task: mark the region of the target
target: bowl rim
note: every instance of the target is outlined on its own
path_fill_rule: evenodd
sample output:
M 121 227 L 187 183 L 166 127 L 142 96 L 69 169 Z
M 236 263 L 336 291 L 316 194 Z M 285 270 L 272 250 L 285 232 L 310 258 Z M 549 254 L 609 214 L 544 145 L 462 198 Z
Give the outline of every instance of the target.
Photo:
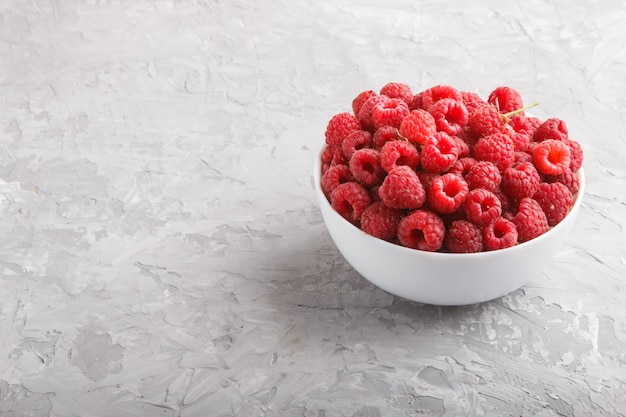
M 313 178 L 315 189 L 318 196 L 319 204 L 325 204 L 331 213 L 338 218 L 345 224 L 355 229 L 362 234 L 365 238 L 374 239 L 380 244 L 395 248 L 400 251 L 405 251 L 407 255 L 418 254 L 451 259 L 461 257 L 471 259 L 489 258 L 505 252 L 523 251 L 529 246 L 542 240 L 548 239 L 554 230 L 567 227 L 565 220 L 577 212 L 582 204 L 586 183 L 584 172 L 582 165 L 576 173 L 580 182 L 578 191 L 574 196 L 574 201 L 567 215 L 556 225 L 543 234 L 525 242 L 519 243 L 511 247 L 495 250 L 470 253 L 431 252 L 407 247 L 375 237 L 365 232 L 345 219 L 333 208 L 323 192 L 321 186 L 321 157 L 326 145 L 324 145 L 315 159 Z

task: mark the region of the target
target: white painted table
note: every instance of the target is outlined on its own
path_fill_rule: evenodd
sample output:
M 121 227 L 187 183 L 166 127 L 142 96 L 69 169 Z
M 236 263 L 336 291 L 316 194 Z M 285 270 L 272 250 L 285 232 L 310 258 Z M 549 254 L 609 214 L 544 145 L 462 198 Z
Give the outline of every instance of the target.
M 626 416 L 626 271 L 624 251 L 626 154 L 626 6 L 624 1 L 582 2 L 533 0 L 465 5 L 450 1 L 190 1 L 6 0 L 0 6 L 0 415 L 49 417 L 130 416 L 408 416 L 412 415 L 507 416 Z M 494 301 L 468 307 L 442 308 L 407 302 L 375 288 L 351 269 L 335 248 L 321 220 L 311 182 L 312 167 L 329 117 L 348 108 L 353 97 L 364 89 L 378 89 L 389 81 L 406 82 L 416 90 L 441 82 L 485 95 L 499 84 L 513 86 L 530 102 L 538 101 L 537 117 L 561 117 L 586 151 L 587 192 L 578 225 L 551 266 L 522 289 Z

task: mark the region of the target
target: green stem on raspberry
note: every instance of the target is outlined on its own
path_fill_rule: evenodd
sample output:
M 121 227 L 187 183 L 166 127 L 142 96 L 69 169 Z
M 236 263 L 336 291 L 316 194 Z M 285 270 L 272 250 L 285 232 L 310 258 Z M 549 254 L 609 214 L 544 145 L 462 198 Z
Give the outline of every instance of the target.
M 528 109 L 535 107 L 539 105 L 539 102 L 535 102 L 535 103 L 507 113 L 500 115 L 502 116 L 505 123 L 508 123 L 511 119 L 513 117 L 519 114 Z

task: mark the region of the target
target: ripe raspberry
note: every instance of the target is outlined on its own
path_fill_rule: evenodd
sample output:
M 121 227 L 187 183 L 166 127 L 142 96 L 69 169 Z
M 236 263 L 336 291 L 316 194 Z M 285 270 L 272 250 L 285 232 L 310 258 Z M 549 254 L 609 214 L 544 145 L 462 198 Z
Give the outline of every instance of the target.
M 372 134 L 367 131 L 359 130 L 351 133 L 343 142 L 341 146 L 345 157 L 349 161 L 356 150 L 360 149 L 371 148 L 372 146 Z
M 339 165 L 335 165 L 331 167 L 322 175 L 321 182 L 321 187 L 323 192 L 327 198 L 330 198 L 331 193 L 338 186 L 343 183 L 348 182 L 354 181 L 354 178 L 348 166 L 341 164 Z
M 483 249 L 483 237 L 481 228 L 467 220 L 458 220 L 451 223 L 447 231 L 444 242 L 444 246 L 449 252 L 456 253 L 472 253 L 481 252 Z
M 325 132 L 326 144 L 338 146 L 342 144 L 342 143 L 349 134 L 356 130 L 360 130 L 360 126 L 358 121 L 355 116 L 347 112 L 333 115 L 328 124 Z
M 363 212 L 370 204 L 370 198 L 367 189 L 358 183 L 352 182 L 349 182 L 338 185 L 331 194 L 331 205 L 335 211 L 351 223 L 358 226 Z
M 469 145 L 465 140 L 458 136 L 452 136 L 450 137 L 454 140 L 457 147 L 459 153 L 458 157 L 461 158 L 467 157 L 471 154 L 471 149 Z
M 526 133 L 520 132 L 516 132 L 512 130 L 506 133 L 511 137 L 514 145 L 514 150 L 517 152 L 523 152 L 527 150 L 531 141 L 532 141 L 532 137 Z M 506 132 L 506 127 L 505 130 Z
M 549 230 L 549 226 L 547 218 L 540 205 L 537 201 L 529 197 L 525 197 L 520 201 L 517 213 L 513 216 L 512 221 L 515 225 L 517 229 L 519 242 L 525 242 L 541 235 Z
M 469 139 L 473 142 L 478 141 L 481 137 L 501 132 L 504 127 L 504 122 L 501 115 L 493 105 L 483 105 L 470 114 L 468 119 L 467 126 Z
M 422 92 L 422 102 L 423 108 L 427 110 L 434 104 L 438 101 L 445 98 L 450 98 L 460 102 L 462 102 L 463 98 L 460 91 L 453 87 L 448 85 L 437 85 L 427 89 Z
M 427 111 L 434 117 L 438 131 L 443 131 L 452 136 L 459 134 L 463 128 L 467 124 L 468 116 L 467 110 L 461 101 L 448 98 L 443 98 L 432 105 Z
M 501 217 L 500 217 L 483 227 L 483 237 L 485 249 L 490 250 L 495 250 L 502 249 L 514 246 L 517 242 L 518 238 L 518 233 L 515 224 L 511 221 Z
M 508 124 L 515 132 L 527 134 L 532 139 L 536 130 L 542 123 L 540 119 L 535 117 L 524 115 L 519 115 L 511 119 Z
M 564 142 L 567 143 L 570 149 L 570 159 L 571 157 L 570 167 L 569 167 L 572 172 L 576 172 L 582 167 L 583 161 L 583 151 L 580 143 L 574 140 L 569 139 Z
M 533 140 L 536 142 L 541 142 L 548 139 L 559 140 L 564 140 L 568 139 L 568 130 L 566 125 L 564 121 L 560 119 L 556 118 L 549 118 L 543 122 L 540 126 L 538 126 L 533 136 Z
M 427 189 L 427 198 L 429 206 L 437 212 L 446 214 L 455 212 L 464 202 L 469 192 L 468 186 L 465 180 L 460 176 L 450 173 L 446 173 L 432 182 L 431 186 Z
M 573 196 L 569 189 L 563 184 L 558 182 L 550 183 L 544 183 L 546 182 L 540 184 L 539 188 L 533 197 L 540 205 L 546 216 L 549 226 L 554 226 L 560 222 L 569 212 L 573 203 Z
M 436 133 L 436 123 L 434 117 L 425 110 L 418 109 L 410 112 L 402 121 L 399 128 L 400 135 L 409 141 L 421 145 L 425 143 L 427 139 Z
M 478 162 L 474 158 L 468 157 L 460 157 L 455 163 L 447 172 L 465 177 L 468 173 L 471 167 Z
M 409 103 L 409 108 L 411 111 L 419 109 L 423 109 L 422 97 L 422 93 L 421 92 L 419 93 L 414 95 L 412 99 Z
M 502 175 L 502 188 L 505 193 L 516 199 L 520 199 L 524 197 L 532 197 L 538 189 L 541 179 L 539 174 L 533 164 L 529 162 L 525 162 L 518 165 L 514 165 L 505 169 Z
M 407 166 L 401 165 L 391 170 L 385 178 L 382 184 L 378 189 L 378 193 L 383 202 L 390 207 L 400 209 L 414 209 L 422 206 L 426 198 L 426 193 L 415 171 Z
M 375 131 L 375 127 L 374 122 L 372 115 L 372 111 L 375 105 L 382 102 L 389 100 L 388 96 L 380 95 L 370 96 L 361 106 L 357 118 L 360 124 L 361 129 L 373 132 Z
M 515 161 L 515 155 L 514 146 L 511 138 L 507 135 L 503 133 L 495 133 L 481 138 L 473 147 L 473 157 L 480 161 L 489 161 L 495 164 L 501 172 Z
M 470 190 L 481 188 L 495 193 L 500 186 L 502 178 L 500 171 L 494 163 L 487 161 L 478 161 L 470 167 L 467 173 L 464 177 Z
M 478 188 L 469 192 L 465 200 L 464 205 L 465 212 L 468 220 L 480 226 L 485 226 L 500 216 L 502 212 L 501 209 L 501 203 L 498 197 L 493 193 L 484 189 Z
M 379 152 L 373 149 L 361 149 L 354 152 L 349 162 L 349 168 L 357 182 L 369 187 L 370 186 L 377 185 L 382 182 L 386 172 L 381 168 L 380 156 Z
M 431 186 L 434 181 L 442 175 L 438 173 L 435 173 L 422 170 L 418 170 L 417 175 L 425 190 L 428 190 Z
M 473 114 L 475 110 L 484 105 L 488 104 L 486 100 L 485 100 L 477 94 L 473 92 L 461 91 L 462 101 L 468 111 L 468 115 Z
M 532 154 L 528 152 L 516 151 L 515 153 L 515 157 L 514 164 L 518 164 L 526 162 L 528 162 L 532 163 L 533 159 Z
M 383 147 L 386 142 L 400 139 L 399 132 L 397 128 L 390 126 L 383 126 L 375 131 L 373 135 L 373 139 L 372 140 L 374 148 L 379 150 Z
M 459 153 L 454 139 L 449 135 L 444 132 L 438 132 L 427 139 L 422 148 L 421 161 L 422 168 L 431 172 L 445 172 L 455 163 L 458 158 Z
M 361 229 L 365 232 L 377 238 L 389 241 L 394 240 L 397 234 L 398 224 L 403 216 L 403 211 L 389 207 L 381 201 L 373 203 L 364 210 L 361 216 Z
M 547 139 L 535 145 L 532 149 L 533 161 L 538 171 L 544 174 L 551 175 L 558 175 L 567 171 L 570 167 L 571 160 L 570 153 L 570 149 L 567 143 L 561 140 Z
M 570 191 L 574 195 L 579 191 L 580 185 L 580 180 L 576 173 L 571 171 L 572 170 L 568 170 L 561 174 L 554 176 L 546 176 L 545 179 L 546 182 L 551 183 L 558 182 L 564 184 Z
M 415 210 L 408 215 L 402 218 L 398 226 L 398 240 L 403 246 L 420 250 L 433 252 L 439 250 L 442 246 L 445 235 L 445 227 L 443 222 L 437 214 L 427 210 Z
M 365 90 L 358 94 L 355 98 L 352 103 L 353 114 L 357 117 L 358 117 L 359 113 L 360 110 L 365 101 L 371 97 L 377 95 L 375 91 L 371 90 Z
M 382 87 L 379 94 L 385 95 L 390 98 L 397 98 L 403 100 L 408 106 L 413 99 L 414 95 L 410 88 L 407 84 L 395 82 L 391 82 Z
M 410 113 L 408 106 L 402 99 L 391 98 L 375 104 L 372 109 L 372 118 L 376 129 L 377 129 L 383 126 L 392 126 L 398 128 L 404 117 Z
M 329 145 L 324 148 L 321 156 L 322 174 L 330 167 L 335 165 L 339 165 L 346 164 L 348 162 L 343 153 L 341 146 L 333 146 Z
M 381 165 L 386 172 L 390 172 L 394 168 L 401 165 L 405 165 L 408 166 L 414 170 L 418 165 L 420 160 L 419 153 L 416 147 L 407 141 L 399 140 L 386 142 L 380 151 Z
M 500 113 L 506 113 L 523 108 L 523 103 L 522 98 L 519 92 L 511 87 L 501 86 L 493 90 L 489 95 L 487 101 L 498 109 L 499 109 Z M 523 114 L 523 112 L 519 114 Z

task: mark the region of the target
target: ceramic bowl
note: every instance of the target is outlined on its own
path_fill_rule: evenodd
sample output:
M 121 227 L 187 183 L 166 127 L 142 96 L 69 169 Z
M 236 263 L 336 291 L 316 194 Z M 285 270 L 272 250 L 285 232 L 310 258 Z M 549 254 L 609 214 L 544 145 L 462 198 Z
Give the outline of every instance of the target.
M 436 305 L 463 305 L 479 303 L 503 296 L 525 285 L 548 265 L 563 245 L 574 225 L 580 208 L 585 187 L 584 171 L 579 169 L 580 187 L 571 210 L 561 222 L 539 237 L 506 249 L 486 252 L 463 254 L 428 252 L 408 248 L 379 239 L 367 234 L 346 220 L 331 207 L 320 186 L 321 166 L 319 155 L 314 166 L 314 182 L 321 212 L 327 228 L 335 244 L 348 263 L 362 276 L 385 291 L 400 297 L 422 303 Z

